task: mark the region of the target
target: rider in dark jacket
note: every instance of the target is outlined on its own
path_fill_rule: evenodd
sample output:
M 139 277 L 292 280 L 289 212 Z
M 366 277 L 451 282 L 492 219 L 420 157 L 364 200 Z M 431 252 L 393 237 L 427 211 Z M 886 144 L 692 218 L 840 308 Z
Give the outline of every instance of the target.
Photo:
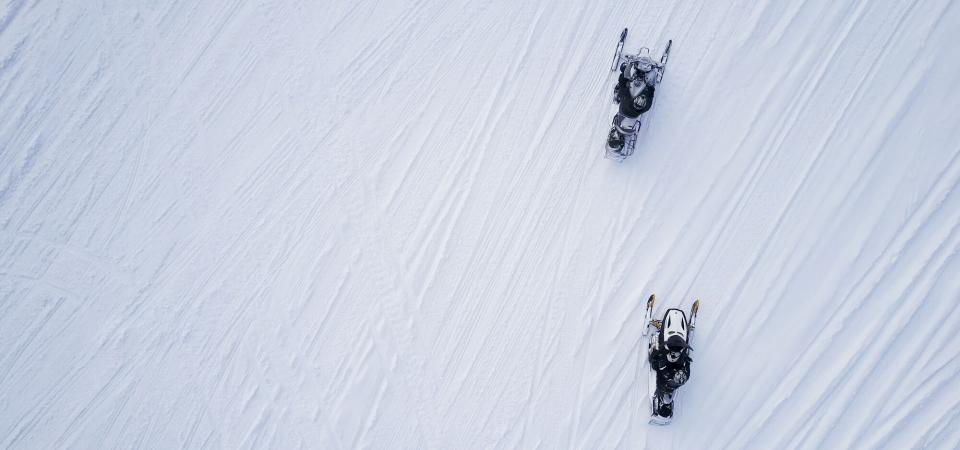
M 660 341 L 658 347 L 650 352 L 649 359 L 650 364 L 657 374 L 657 389 L 671 392 L 679 387 L 689 379 L 691 359 L 689 355 L 689 348 L 684 340 L 678 336 L 673 336 L 665 342 Z
M 625 64 L 618 78 L 617 91 L 617 101 L 619 104 L 619 113 L 628 118 L 636 118 L 650 109 L 655 91 L 654 85 L 642 81 L 642 86 L 639 91 L 634 94 L 631 89 L 631 85 L 634 84 L 632 79 L 624 75 L 628 72 L 627 64 Z M 631 99 L 631 101 L 623 101 L 623 99 Z
M 615 100 L 619 105 L 619 110 L 613 121 L 613 128 L 608 139 L 608 147 L 612 150 L 618 151 L 623 148 L 625 135 L 632 135 L 639 127 L 639 116 L 649 110 L 652 105 L 659 73 L 658 66 L 648 58 L 626 62 L 621 65 L 617 84 L 615 88 Z

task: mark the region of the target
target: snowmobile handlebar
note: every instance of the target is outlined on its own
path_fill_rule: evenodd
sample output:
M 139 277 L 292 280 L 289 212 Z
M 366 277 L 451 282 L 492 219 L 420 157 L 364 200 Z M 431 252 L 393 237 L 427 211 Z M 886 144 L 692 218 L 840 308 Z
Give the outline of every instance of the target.
M 622 58 L 622 63 L 633 63 L 639 61 L 643 58 L 646 58 L 650 60 L 650 64 L 658 68 L 663 67 L 663 65 L 649 57 L 649 55 L 624 55 L 620 57 Z

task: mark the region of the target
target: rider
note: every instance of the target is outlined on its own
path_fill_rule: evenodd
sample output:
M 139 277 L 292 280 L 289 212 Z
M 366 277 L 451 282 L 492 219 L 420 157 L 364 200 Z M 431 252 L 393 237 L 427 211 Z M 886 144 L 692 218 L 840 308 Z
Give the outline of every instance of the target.
M 655 89 L 661 67 L 647 55 L 643 55 L 634 59 L 630 59 L 620 65 L 620 72 L 615 90 L 615 102 L 619 104 L 619 111 L 613 119 L 613 125 L 608 140 L 608 149 L 618 152 L 622 150 L 625 140 L 625 136 L 633 134 L 639 127 L 639 116 L 649 110 L 652 105 Z
M 689 347 L 684 339 L 675 335 L 663 342 L 661 334 L 659 345 L 652 349 L 649 356 L 650 365 L 657 372 L 657 388 L 659 392 L 671 393 L 686 382 L 690 374 L 690 364 L 692 360 L 689 355 Z

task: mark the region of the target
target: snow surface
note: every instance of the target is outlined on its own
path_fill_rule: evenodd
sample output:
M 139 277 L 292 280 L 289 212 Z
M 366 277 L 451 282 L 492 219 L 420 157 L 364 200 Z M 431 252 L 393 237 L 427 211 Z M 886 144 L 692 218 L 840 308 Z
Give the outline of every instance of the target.
M 960 2 L 949 0 L 647 1 L 643 2 L 422 0 L 353 1 L 187 0 L 102 2 L 4 0 L 0 2 L 0 448 L 369 448 L 957 448 L 960 444 L 960 57 Z M 672 426 L 647 425 L 645 373 L 640 355 L 643 301 L 656 291 L 659 311 L 703 298 L 692 375 Z M 634 156 L 621 164 L 603 159 L 603 142 L 612 113 L 610 59 L 622 26 L 631 27 L 626 50 L 674 42 L 671 61 Z

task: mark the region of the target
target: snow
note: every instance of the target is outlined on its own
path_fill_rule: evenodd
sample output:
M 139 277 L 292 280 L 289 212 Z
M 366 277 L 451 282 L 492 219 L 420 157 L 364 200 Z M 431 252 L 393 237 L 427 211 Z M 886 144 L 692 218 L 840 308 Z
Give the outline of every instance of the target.
M 960 125 L 959 3 L 954 1 L 629 2 L 293 1 L 36 2 L 4 0 L 0 13 L 0 448 L 384 448 L 824 448 L 957 448 L 960 444 Z M 641 334 L 645 299 L 656 292 L 659 312 L 701 299 L 692 373 L 671 426 L 648 426 Z M 603 141 L 612 116 L 610 59 L 622 27 L 628 26 L 627 52 L 647 45 L 657 57 L 668 39 L 675 40 L 668 69 L 633 156 L 620 164 L 603 158 Z

